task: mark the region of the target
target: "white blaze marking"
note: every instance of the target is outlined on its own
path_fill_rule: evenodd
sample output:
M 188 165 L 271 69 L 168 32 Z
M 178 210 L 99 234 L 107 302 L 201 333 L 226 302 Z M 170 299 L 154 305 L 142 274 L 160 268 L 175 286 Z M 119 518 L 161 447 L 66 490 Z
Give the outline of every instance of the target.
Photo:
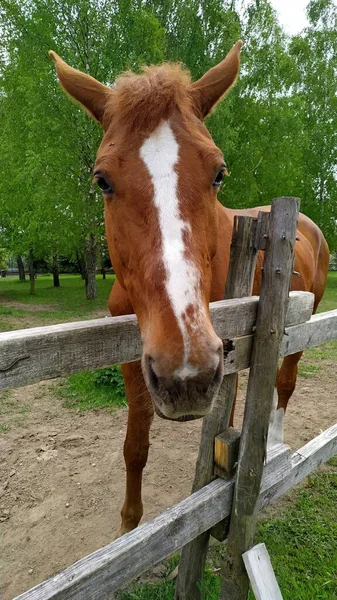
M 177 188 L 178 178 L 175 168 L 178 162 L 179 152 L 179 147 L 169 123 L 164 120 L 145 141 L 140 150 L 140 155 L 146 166 L 151 176 L 154 189 L 154 203 L 157 208 L 162 241 L 163 262 L 166 273 L 166 290 L 183 337 L 184 345 L 184 353 L 183 362 L 186 367 L 190 351 L 190 342 L 183 316 L 189 304 L 193 304 L 195 310 L 199 312 L 203 310 L 199 293 L 200 289 L 200 275 L 194 263 L 185 257 L 186 250 L 183 238 L 184 230 L 190 232 L 191 228 L 189 223 L 183 220 L 180 214 Z M 183 372 L 183 378 L 188 374 Z
M 274 390 L 273 406 L 270 418 L 269 430 L 268 439 L 268 447 L 285 442 L 284 441 L 284 414 L 285 412 L 283 408 L 277 409 L 278 401 L 278 395 L 276 387 Z

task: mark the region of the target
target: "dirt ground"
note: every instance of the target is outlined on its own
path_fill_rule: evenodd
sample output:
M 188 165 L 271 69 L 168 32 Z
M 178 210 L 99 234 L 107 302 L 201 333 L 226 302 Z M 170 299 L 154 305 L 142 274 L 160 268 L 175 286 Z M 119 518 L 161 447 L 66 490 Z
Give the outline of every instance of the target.
M 6 420 L 10 429 L 0 438 L 0 503 L 1 559 L 0 575 L 2 600 L 10 599 L 112 540 L 119 525 L 119 514 L 124 494 L 124 467 L 122 451 L 126 425 L 127 411 L 122 409 L 112 414 L 107 410 L 79 413 L 62 407 L 62 400 L 54 396 L 52 388 L 57 382 L 44 382 L 6 393 L 4 399 L 7 408 Z M 165 508 L 178 502 L 189 494 L 201 427 L 201 421 L 183 424 L 172 423 L 155 418 L 152 429 L 150 457 L 144 476 L 144 520 L 151 519 Z M 286 442 L 296 449 L 337 421 L 337 385 L 334 365 L 330 365 L 323 375 L 308 379 L 300 378 L 286 416 Z M 240 425 L 244 382 L 247 377 L 245 373 L 241 381 L 236 425 Z

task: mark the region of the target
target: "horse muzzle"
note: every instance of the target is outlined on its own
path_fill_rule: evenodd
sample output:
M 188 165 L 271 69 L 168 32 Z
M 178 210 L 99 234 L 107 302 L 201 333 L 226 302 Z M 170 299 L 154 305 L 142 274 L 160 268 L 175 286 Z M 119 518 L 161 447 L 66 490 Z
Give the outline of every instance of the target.
M 182 422 L 201 418 L 210 412 L 215 397 L 222 382 L 224 370 L 222 343 L 217 349 L 214 356 L 209 357 L 207 368 L 203 370 L 187 365 L 175 370 L 172 375 L 165 373 L 161 373 L 156 362 L 148 355 L 143 356 L 142 364 L 145 380 L 150 393 L 156 414 L 162 418 Z

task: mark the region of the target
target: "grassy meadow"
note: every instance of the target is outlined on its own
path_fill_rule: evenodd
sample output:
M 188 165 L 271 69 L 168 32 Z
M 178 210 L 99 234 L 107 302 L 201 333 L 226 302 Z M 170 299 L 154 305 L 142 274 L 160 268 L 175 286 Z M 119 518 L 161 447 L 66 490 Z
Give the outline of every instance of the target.
M 35 295 L 29 296 L 29 280 L 22 282 L 13 277 L 0 278 L 0 331 L 52 324 L 62 322 L 95 318 L 98 313 L 108 314 L 107 306 L 108 298 L 115 276 L 109 274 L 104 281 L 101 276 L 97 276 L 98 297 L 94 300 L 88 301 L 85 297 L 84 282 L 79 275 L 60 275 L 60 288 L 54 288 L 52 275 L 37 276 Z

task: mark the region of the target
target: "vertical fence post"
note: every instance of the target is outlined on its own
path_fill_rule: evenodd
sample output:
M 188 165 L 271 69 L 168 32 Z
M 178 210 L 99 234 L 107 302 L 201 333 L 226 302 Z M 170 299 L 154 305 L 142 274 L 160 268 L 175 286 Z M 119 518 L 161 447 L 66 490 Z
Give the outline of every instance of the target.
M 225 376 L 211 413 L 203 419 L 201 438 L 192 493 L 200 489 L 211 481 L 214 477 L 214 440 L 216 436 L 229 426 L 230 418 L 236 394 L 237 384 L 237 373 Z M 224 298 L 242 297 L 250 295 L 254 276 L 257 254 L 255 243 L 257 220 L 251 217 L 239 217 L 235 216 L 234 223 L 229 267 Z M 200 600 L 202 596 L 202 580 L 208 545 L 210 531 L 206 531 L 183 548 L 179 565 L 175 596 L 176 600 Z
M 284 326 L 287 302 L 293 265 L 293 258 L 299 206 L 299 200 L 295 198 L 278 198 L 273 201 L 270 216 L 270 234 L 266 241 L 266 247 L 262 280 L 246 400 L 244 419 L 241 438 L 237 474 L 231 515 L 226 559 L 224 559 L 221 567 L 222 587 L 221 600 L 246 600 L 249 588 L 249 581 L 241 555 L 252 545 L 255 529 L 257 504 L 259 495 L 265 457 L 269 422 L 276 376 L 280 345 L 284 331 Z

